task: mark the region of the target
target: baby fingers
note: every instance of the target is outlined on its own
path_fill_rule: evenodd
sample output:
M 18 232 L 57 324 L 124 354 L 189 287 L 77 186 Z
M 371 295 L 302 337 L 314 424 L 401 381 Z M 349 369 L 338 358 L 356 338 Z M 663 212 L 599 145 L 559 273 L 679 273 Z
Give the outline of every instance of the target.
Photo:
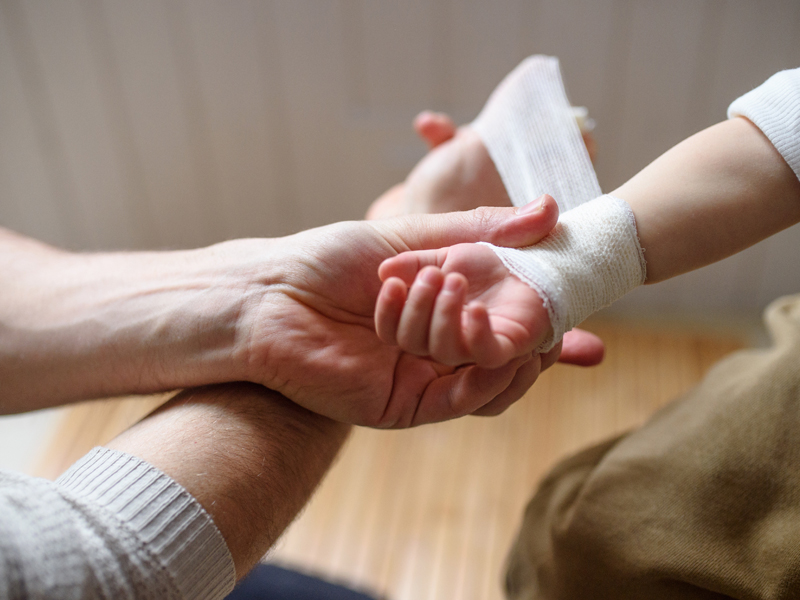
M 507 337 L 493 333 L 487 307 L 481 302 L 471 302 L 467 308 L 466 345 L 475 362 L 480 366 L 487 369 L 494 369 L 506 364 L 515 357 L 516 351 L 515 347 Z
M 397 328 L 397 342 L 404 351 L 426 357 L 429 353 L 428 342 L 431 319 L 436 300 L 444 281 L 444 276 L 438 267 L 428 266 L 420 271 L 409 291 Z
M 472 361 L 464 339 L 462 314 L 468 285 L 465 277 L 457 273 L 450 273 L 445 277 L 443 286 L 436 300 L 429 332 L 429 346 L 430 356 L 442 364 L 456 366 Z
M 406 284 L 400 278 L 389 278 L 383 284 L 379 293 L 376 305 L 375 318 L 376 333 L 383 342 L 392 345 L 397 345 L 397 329 L 408 292 Z

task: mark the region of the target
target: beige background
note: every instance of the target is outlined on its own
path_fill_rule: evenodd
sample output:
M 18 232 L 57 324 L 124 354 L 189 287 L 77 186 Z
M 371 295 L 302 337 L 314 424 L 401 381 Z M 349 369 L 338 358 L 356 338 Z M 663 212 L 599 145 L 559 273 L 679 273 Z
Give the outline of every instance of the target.
M 727 103 L 780 69 L 800 65 L 800 3 L 795 0 L 392 0 L 136 0 L 0 0 L 0 224 L 75 249 L 195 247 L 235 236 L 272 236 L 341 219 L 359 218 L 375 195 L 402 178 L 424 151 L 409 127 L 414 114 L 424 108 L 448 110 L 462 123 L 474 117 L 492 88 L 522 57 L 535 52 L 559 55 L 572 102 L 586 105 L 598 122 L 599 180 L 608 191 L 683 137 L 724 117 Z M 800 233 L 792 230 L 724 264 L 633 295 L 620 305 L 626 310 L 753 311 L 778 294 L 800 289 L 796 257 Z
M 779 69 L 800 66 L 800 3 L 795 0 L 217 0 L 0 0 L 0 224 L 72 249 L 186 248 L 237 236 L 274 236 L 345 218 L 359 218 L 373 197 L 400 179 L 425 151 L 410 129 L 411 118 L 424 107 L 449 111 L 462 123 L 474 117 L 495 84 L 528 53 L 559 55 L 572 102 L 587 106 L 598 123 L 599 179 L 610 190 L 673 144 L 723 117 L 728 103 Z M 390 593 L 397 598 L 498 598 L 502 558 L 532 485 L 557 456 L 641 421 L 656 407 L 690 385 L 713 360 L 733 347 L 688 335 L 620 333 L 617 327 L 600 331 L 609 345 L 609 358 L 601 369 L 576 372 L 560 366 L 544 376 L 528 398 L 497 420 L 468 420 L 381 437 L 367 430 L 359 432 L 313 504 L 276 550 L 276 557 Z M 800 290 L 800 229 L 794 228 L 724 263 L 633 294 L 620 302 L 616 312 L 700 316 L 751 315 L 775 295 Z M 46 449 L 60 412 L 0 418 L 0 466 L 35 471 L 35 449 Z M 85 404 L 61 423 L 62 445 L 50 448 L 62 467 L 135 417 Z M 399 476 L 395 488 L 385 484 L 389 468 Z M 141 399 L 125 405 L 142 411 Z M 459 455 L 443 457 L 451 446 Z

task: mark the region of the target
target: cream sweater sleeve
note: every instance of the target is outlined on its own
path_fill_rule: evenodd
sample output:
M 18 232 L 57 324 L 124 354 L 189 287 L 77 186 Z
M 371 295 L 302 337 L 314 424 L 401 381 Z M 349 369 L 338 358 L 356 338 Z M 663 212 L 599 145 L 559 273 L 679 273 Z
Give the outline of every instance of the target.
M 125 453 L 96 447 L 55 482 L 0 471 L 0 598 L 13 600 L 26 598 L 59 599 L 213 599 L 222 598 L 233 588 L 235 576 L 233 562 L 222 536 L 205 510 L 182 486 L 146 462 Z
M 728 108 L 728 118 L 742 116 L 750 120 L 765 134 L 800 179 L 800 69 L 780 71 L 768 79 L 765 83 L 737 99 Z

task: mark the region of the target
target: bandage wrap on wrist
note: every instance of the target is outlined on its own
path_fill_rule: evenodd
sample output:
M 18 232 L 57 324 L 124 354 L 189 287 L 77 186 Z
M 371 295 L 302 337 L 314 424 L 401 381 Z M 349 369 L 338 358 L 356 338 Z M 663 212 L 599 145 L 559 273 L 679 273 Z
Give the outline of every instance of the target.
M 502 261 L 510 272 L 529 285 L 539 294 L 550 317 L 553 333 L 537 350 L 541 352 L 549 351 L 562 338 L 564 333 L 580 323 L 597 310 L 610 304 L 644 282 L 646 273 L 643 253 L 638 240 L 634 216 L 628 204 L 622 200 L 609 195 L 604 195 L 565 213 L 554 230 L 538 244 L 521 249 L 499 247 L 488 244 Z
M 557 58 L 534 55 L 526 59 L 501 82 L 472 126 L 482 138 L 514 205 L 522 207 L 547 192 L 557 200 L 561 214 L 557 227 L 540 243 L 525 249 L 502 248 L 488 244 L 512 273 L 538 292 L 550 316 L 553 334 L 538 347 L 539 352 L 548 351 L 573 327 L 644 282 L 646 273 L 643 253 L 638 240 L 633 212 L 625 201 L 611 196 L 601 196 L 601 191 L 563 86 Z
M 470 125 L 481 137 L 515 206 L 522 206 L 547 193 L 554 197 L 562 213 L 596 197 L 602 193 L 575 118 L 575 113 L 568 101 L 560 73 L 558 58 L 538 55 L 526 59 L 504 78 L 492 94 L 479 115 Z

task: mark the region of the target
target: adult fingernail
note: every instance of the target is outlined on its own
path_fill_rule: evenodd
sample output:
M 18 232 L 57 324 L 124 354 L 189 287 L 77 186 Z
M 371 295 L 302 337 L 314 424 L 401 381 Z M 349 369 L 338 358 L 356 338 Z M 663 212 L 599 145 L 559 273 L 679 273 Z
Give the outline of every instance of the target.
M 525 205 L 516 209 L 517 214 L 521 215 L 528 214 L 543 210 L 547 196 L 543 195 L 535 200 Z

